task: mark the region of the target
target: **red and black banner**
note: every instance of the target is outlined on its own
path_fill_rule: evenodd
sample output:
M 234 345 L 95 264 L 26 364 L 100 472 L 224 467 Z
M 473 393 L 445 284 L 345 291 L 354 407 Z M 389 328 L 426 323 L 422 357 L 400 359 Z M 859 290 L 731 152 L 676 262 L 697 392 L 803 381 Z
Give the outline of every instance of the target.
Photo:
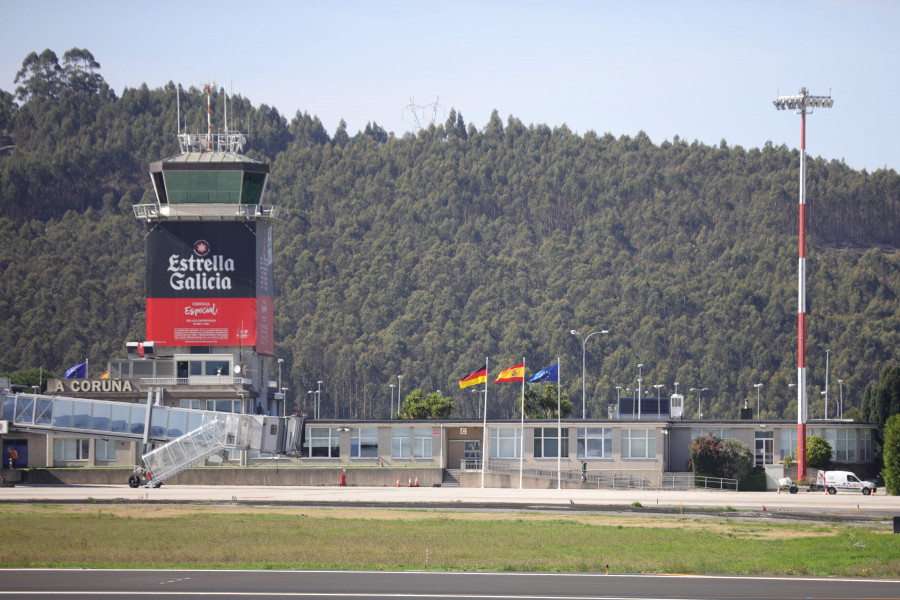
M 147 311 L 146 324 L 147 339 L 161 346 L 254 346 L 260 354 L 273 354 L 273 310 L 272 225 L 264 222 L 165 222 L 158 225 L 148 234 L 146 260 Z

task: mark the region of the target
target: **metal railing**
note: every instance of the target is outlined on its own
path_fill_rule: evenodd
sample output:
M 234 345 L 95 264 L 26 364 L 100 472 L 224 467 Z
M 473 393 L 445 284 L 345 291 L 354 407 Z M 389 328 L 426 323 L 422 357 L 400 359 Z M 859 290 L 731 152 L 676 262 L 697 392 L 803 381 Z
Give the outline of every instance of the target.
M 637 473 L 604 473 L 590 472 L 584 473 L 580 470 L 563 470 L 530 467 L 521 469 L 522 477 L 554 481 L 580 482 L 598 489 L 689 489 L 697 487 L 713 490 L 737 490 L 738 483 L 736 479 L 696 476 L 692 472 L 651 474 Z M 520 465 L 518 460 L 492 459 L 487 462 L 487 472 L 515 476 L 520 474 Z M 459 469 L 463 472 L 476 472 L 481 470 L 482 461 L 478 459 L 461 459 Z

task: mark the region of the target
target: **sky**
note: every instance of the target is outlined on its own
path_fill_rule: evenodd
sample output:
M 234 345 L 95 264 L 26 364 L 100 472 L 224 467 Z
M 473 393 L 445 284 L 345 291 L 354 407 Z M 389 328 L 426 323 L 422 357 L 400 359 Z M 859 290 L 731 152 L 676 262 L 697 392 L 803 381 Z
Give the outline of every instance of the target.
M 566 126 L 574 132 L 633 136 L 642 131 L 656 144 L 673 139 L 749 149 L 771 144 L 800 148 L 801 117 L 773 107 L 775 96 L 797 94 L 802 86 L 815 95 L 832 95 L 835 105 L 807 116 L 806 148 L 810 156 L 842 161 L 855 170 L 900 169 L 900 112 L 894 108 L 900 94 L 900 2 L 894 0 L 544 1 L 335 0 L 318 2 L 277 0 L 203 2 L 159 0 L 150 4 L 105 0 L 0 0 L 0 89 L 15 92 L 15 77 L 28 53 L 52 49 L 60 59 L 72 47 L 88 49 L 101 65 L 100 73 L 116 93 L 145 84 L 157 89 L 171 82 L 200 89 L 211 81 L 248 99 L 255 105 L 268 104 L 290 120 L 298 111 L 317 116 L 332 135 L 343 118 L 351 136 L 373 121 L 398 137 L 433 119 L 442 124 L 454 108 L 467 122 L 482 130 L 495 109 L 505 124 L 510 115 L 528 125 Z

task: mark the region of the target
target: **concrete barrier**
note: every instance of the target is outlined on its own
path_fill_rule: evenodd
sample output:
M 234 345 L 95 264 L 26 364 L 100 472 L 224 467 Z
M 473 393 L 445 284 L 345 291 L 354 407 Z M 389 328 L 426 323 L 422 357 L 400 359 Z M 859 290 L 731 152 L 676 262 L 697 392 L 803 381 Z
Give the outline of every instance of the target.
M 165 485 L 205 485 L 254 486 L 339 486 L 342 472 L 346 469 L 346 485 L 367 487 L 394 486 L 399 478 L 405 487 L 409 479 L 418 480 L 420 487 L 432 487 L 441 483 L 444 471 L 440 468 L 404 469 L 388 468 L 302 468 L 218 467 L 196 467 L 187 470 L 165 481 Z M 23 483 L 36 484 L 102 485 L 126 485 L 132 469 L 111 468 L 107 469 L 31 469 L 20 471 Z

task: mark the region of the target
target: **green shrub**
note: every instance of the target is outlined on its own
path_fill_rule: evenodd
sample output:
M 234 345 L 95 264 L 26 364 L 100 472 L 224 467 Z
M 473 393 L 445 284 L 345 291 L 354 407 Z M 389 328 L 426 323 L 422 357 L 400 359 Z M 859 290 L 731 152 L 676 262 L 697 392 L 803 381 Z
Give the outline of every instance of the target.
M 885 425 L 883 447 L 883 457 L 884 467 L 882 474 L 887 492 L 892 495 L 900 495 L 900 414 L 895 414 L 888 418 Z
M 763 467 L 753 467 L 749 475 L 738 481 L 738 491 L 766 491 L 767 489 L 765 470 Z
M 832 448 L 827 439 L 817 435 L 807 437 L 806 443 L 807 463 L 809 467 L 826 470 L 830 464 L 832 453 Z

